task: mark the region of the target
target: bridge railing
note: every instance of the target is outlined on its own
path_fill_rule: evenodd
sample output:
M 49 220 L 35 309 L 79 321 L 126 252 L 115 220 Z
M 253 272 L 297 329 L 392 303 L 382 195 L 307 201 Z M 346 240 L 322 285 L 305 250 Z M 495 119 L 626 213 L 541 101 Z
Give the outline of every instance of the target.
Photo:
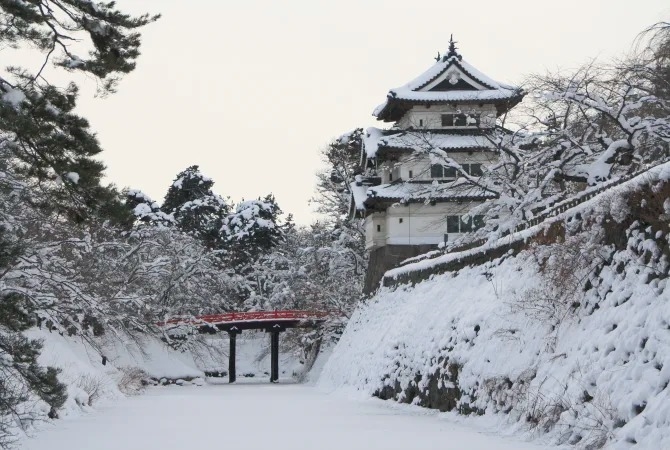
M 192 317 L 178 317 L 169 319 L 158 323 L 157 326 L 176 325 L 186 325 L 211 324 L 231 322 L 261 321 L 284 320 L 312 320 L 323 319 L 331 315 L 332 312 L 299 310 L 281 310 L 277 311 L 267 311 L 235 312 L 204 315 Z

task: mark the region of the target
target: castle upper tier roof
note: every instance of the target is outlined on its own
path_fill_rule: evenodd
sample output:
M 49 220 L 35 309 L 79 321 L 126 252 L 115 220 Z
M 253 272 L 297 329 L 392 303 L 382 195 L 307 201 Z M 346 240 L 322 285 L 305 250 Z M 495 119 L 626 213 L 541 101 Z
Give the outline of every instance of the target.
M 390 90 L 384 103 L 378 106 L 373 113 L 378 119 L 388 122 L 398 121 L 413 105 L 481 103 L 494 104 L 499 114 L 504 113 L 522 100 L 524 93 L 521 88 L 496 81 L 481 72 L 464 60 L 457 50 L 452 39 L 448 54 L 438 58 L 434 65 L 418 77 L 403 86 Z

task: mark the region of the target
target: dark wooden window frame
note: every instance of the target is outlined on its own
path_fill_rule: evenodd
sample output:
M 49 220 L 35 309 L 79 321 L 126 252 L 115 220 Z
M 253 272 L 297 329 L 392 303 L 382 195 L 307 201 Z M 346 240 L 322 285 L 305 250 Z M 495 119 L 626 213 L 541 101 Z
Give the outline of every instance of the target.
M 441 113 L 441 119 L 442 127 L 467 128 L 476 128 L 480 126 L 481 120 L 481 114 L 479 113 L 463 114 L 465 113 Z M 470 118 L 474 119 L 475 123 L 468 123 Z

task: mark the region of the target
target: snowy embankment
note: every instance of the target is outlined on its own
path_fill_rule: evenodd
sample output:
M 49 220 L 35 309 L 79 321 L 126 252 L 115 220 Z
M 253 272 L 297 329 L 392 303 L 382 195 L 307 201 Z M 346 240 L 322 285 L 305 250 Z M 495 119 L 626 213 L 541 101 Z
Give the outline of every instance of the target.
M 667 166 L 590 201 L 591 206 L 550 225 L 527 242 L 524 250 L 486 263 L 435 276 L 412 287 L 384 288 L 357 310 L 323 371 L 319 385 L 331 388 L 354 388 L 369 395 L 465 414 L 498 414 L 500 419 L 553 442 L 589 447 L 670 449 L 670 288 L 666 288 L 669 269 L 670 171 Z
M 134 394 L 142 390 L 142 385 L 152 379 L 156 380 L 167 379 L 181 383 L 190 384 L 190 380 L 202 380 L 204 375 L 195 362 L 192 354 L 171 350 L 156 338 L 144 337 L 139 341 L 128 339 L 122 341 L 118 338 L 97 342 L 93 345 L 77 337 L 67 337 L 55 332 L 37 329 L 32 329 L 23 333 L 29 338 L 40 340 L 44 346 L 38 360 L 42 365 L 54 367 L 60 370 L 58 377 L 60 381 L 67 385 L 68 398 L 62 409 L 58 411 L 59 419 L 91 411 L 111 400 Z

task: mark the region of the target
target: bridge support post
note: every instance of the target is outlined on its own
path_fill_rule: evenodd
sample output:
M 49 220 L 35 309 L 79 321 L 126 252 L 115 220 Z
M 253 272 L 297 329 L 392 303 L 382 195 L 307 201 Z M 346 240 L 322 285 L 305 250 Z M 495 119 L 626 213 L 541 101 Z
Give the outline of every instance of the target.
M 229 383 L 234 383 L 236 380 L 236 337 L 239 332 L 240 331 L 232 329 L 228 331 L 229 339 L 229 354 L 228 371 Z
M 271 333 L 271 371 L 270 382 L 274 383 L 278 382 L 279 374 L 279 357 L 278 359 L 279 351 L 279 331 L 273 330 Z

